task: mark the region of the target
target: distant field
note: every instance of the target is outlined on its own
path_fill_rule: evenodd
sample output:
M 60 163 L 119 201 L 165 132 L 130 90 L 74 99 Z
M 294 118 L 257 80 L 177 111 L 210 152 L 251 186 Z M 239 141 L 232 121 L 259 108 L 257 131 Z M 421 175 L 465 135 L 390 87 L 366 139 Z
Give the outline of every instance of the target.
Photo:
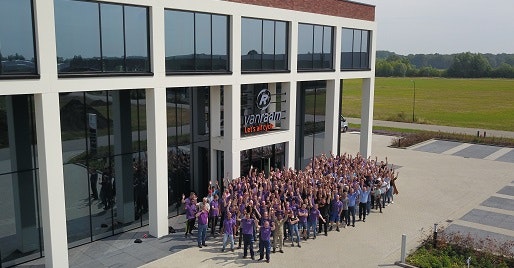
M 514 79 L 455 79 L 432 78 L 376 78 L 375 89 L 374 119 L 379 120 L 401 121 L 412 122 L 414 80 L 416 85 L 415 119 L 418 123 L 487 129 L 514 131 Z M 361 91 L 362 79 L 345 80 L 343 86 L 343 114 L 348 117 L 360 117 L 362 96 Z

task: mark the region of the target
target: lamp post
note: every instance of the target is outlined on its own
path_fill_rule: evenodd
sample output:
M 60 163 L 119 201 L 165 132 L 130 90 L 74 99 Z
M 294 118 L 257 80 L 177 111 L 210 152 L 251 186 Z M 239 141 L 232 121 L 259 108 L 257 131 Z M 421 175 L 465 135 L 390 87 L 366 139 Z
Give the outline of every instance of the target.
M 413 100 L 412 117 L 412 122 L 415 122 L 415 108 L 416 92 L 416 82 L 414 80 L 410 80 L 412 81 L 414 86 L 413 95 Z

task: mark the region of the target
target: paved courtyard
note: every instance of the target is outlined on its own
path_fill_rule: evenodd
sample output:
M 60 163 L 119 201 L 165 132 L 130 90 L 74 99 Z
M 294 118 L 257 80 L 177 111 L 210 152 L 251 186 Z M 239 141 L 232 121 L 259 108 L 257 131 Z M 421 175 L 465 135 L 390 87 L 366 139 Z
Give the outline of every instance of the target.
M 399 193 L 395 198 L 395 203 L 386 207 L 383 214 L 372 212 L 366 222 L 357 222 L 355 228 L 346 228 L 339 232 L 331 231 L 327 237 L 321 236 L 317 239 L 303 242 L 302 248 L 291 248 L 287 242 L 283 253 L 271 254 L 271 264 L 259 263 L 250 259 L 242 259 L 242 251 L 220 253 L 220 237 L 207 240 L 208 247 L 197 248 L 194 238 L 185 239 L 182 232 L 184 223 L 183 216 L 172 218 L 169 222 L 180 232 L 159 239 L 151 238 L 143 238 L 143 244 L 133 244 L 134 239 L 142 237 L 146 229 L 140 229 L 69 250 L 70 265 L 74 267 L 165 267 L 233 267 L 265 265 L 272 267 L 308 267 L 319 266 L 342 267 L 389 267 L 400 258 L 400 243 L 402 234 L 407 234 L 407 246 L 409 250 L 417 246 L 423 233 L 431 233 L 434 222 L 453 230 L 468 232 L 478 236 L 490 235 L 500 239 L 514 240 L 514 163 L 509 160 L 511 151 L 500 148 L 501 156 L 498 150 L 475 148 L 464 150 L 476 145 L 449 144 L 441 143 L 439 149 L 434 142 L 422 144 L 408 149 L 397 149 L 388 147 L 393 137 L 374 135 L 372 151 L 380 160 L 388 156 L 389 162 L 397 165 L 400 175 L 397 182 Z M 344 133 L 342 137 L 342 151 L 354 154 L 359 150 L 359 133 Z M 43 261 L 39 260 L 21 266 L 40 265 Z

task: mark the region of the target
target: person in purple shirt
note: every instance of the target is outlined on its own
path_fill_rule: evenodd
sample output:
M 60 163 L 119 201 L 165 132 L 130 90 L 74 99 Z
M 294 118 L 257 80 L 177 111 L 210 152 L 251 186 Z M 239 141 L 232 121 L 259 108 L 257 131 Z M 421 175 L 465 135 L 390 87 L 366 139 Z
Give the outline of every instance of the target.
M 300 231 L 301 229 L 301 234 L 304 239 L 306 239 L 307 222 L 308 212 L 305 202 L 298 210 L 298 220 L 299 218 L 298 226 Z
M 241 219 L 242 234 L 244 243 L 243 259 L 247 257 L 248 247 L 249 249 L 252 260 L 254 260 L 253 237 L 254 226 L 255 226 L 257 221 L 256 219 L 252 219 L 250 215 L 250 211 L 246 211 L 245 214 L 244 218 Z
M 265 220 L 263 226 L 260 226 L 260 237 L 259 248 L 260 256 L 259 261 L 263 260 L 264 255 L 264 251 L 265 249 L 266 262 L 269 263 L 270 261 L 270 255 L 271 245 L 270 241 L 271 233 L 275 230 L 275 226 L 270 226 L 270 222 Z
M 206 239 L 206 235 L 208 223 L 209 208 L 205 205 L 200 211 L 196 213 L 196 217 L 198 218 L 198 233 L 197 240 L 199 249 L 203 247 L 201 246 L 206 246 L 205 239 Z
M 223 246 L 221 251 L 224 252 L 226 247 L 227 239 L 230 238 L 231 246 L 231 250 L 233 253 L 234 249 L 234 242 L 233 231 L 236 224 L 236 221 L 232 216 L 231 212 L 228 211 L 226 214 L 226 218 L 223 223 Z
M 340 216 L 343 206 L 343 203 L 341 202 L 340 197 L 339 195 L 336 195 L 336 197 L 332 202 L 331 206 L 330 223 L 330 228 L 329 226 L 330 232 L 333 228 L 334 222 L 336 225 L 336 231 L 340 232 L 339 228 Z
M 191 199 L 191 201 L 186 203 L 185 207 L 187 223 L 186 221 L 185 237 L 187 237 L 188 233 L 192 235 L 192 231 L 194 226 L 196 217 L 195 215 L 197 211 L 196 199 Z
M 314 206 L 315 207 L 311 208 L 308 218 L 307 238 L 308 239 L 310 235 L 310 231 L 312 228 L 313 232 L 314 239 L 316 238 L 317 226 L 317 222 L 318 218 L 325 222 L 325 220 L 322 216 L 318 208 L 318 204 L 314 204 Z
M 214 197 L 214 199 L 210 202 L 209 221 L 211 225 L 211 236 L 215 236 L 215 230 L 218 223 L 218 218 L 220 214 L 220 212 L 219 199 L 217 194 L 215 194 Z

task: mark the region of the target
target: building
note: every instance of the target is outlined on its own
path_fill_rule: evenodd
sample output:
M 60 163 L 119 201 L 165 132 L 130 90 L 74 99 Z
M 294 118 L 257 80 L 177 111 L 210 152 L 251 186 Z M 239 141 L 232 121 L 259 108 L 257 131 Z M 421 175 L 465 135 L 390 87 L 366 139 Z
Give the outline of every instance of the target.
M 361 153 L 369 157 L 371 150 L 371 129 L 373 109 L 376 22 L 374 6 L 343 0 L 303 0 L 117 0 L 93 1 L 69 0 L 0 0 L 0 192 L 2 197 L 0 223 L 0 253 L 3 266 L 10 266 L 44 256 L 47 266 L 64 267 L 68 265 L 66 249 L 149 224 L 150 235 L 160 237 L 168 234 L 168 217 L 176 215 L 181 194 L 193 190 L 204 194 L 210 181 L 236 177 L 247 172 L 252 165 L 264 170 L 285 167 L 303 168 L 314 155 L 339 151 L 342 79 L 363 79 Z

